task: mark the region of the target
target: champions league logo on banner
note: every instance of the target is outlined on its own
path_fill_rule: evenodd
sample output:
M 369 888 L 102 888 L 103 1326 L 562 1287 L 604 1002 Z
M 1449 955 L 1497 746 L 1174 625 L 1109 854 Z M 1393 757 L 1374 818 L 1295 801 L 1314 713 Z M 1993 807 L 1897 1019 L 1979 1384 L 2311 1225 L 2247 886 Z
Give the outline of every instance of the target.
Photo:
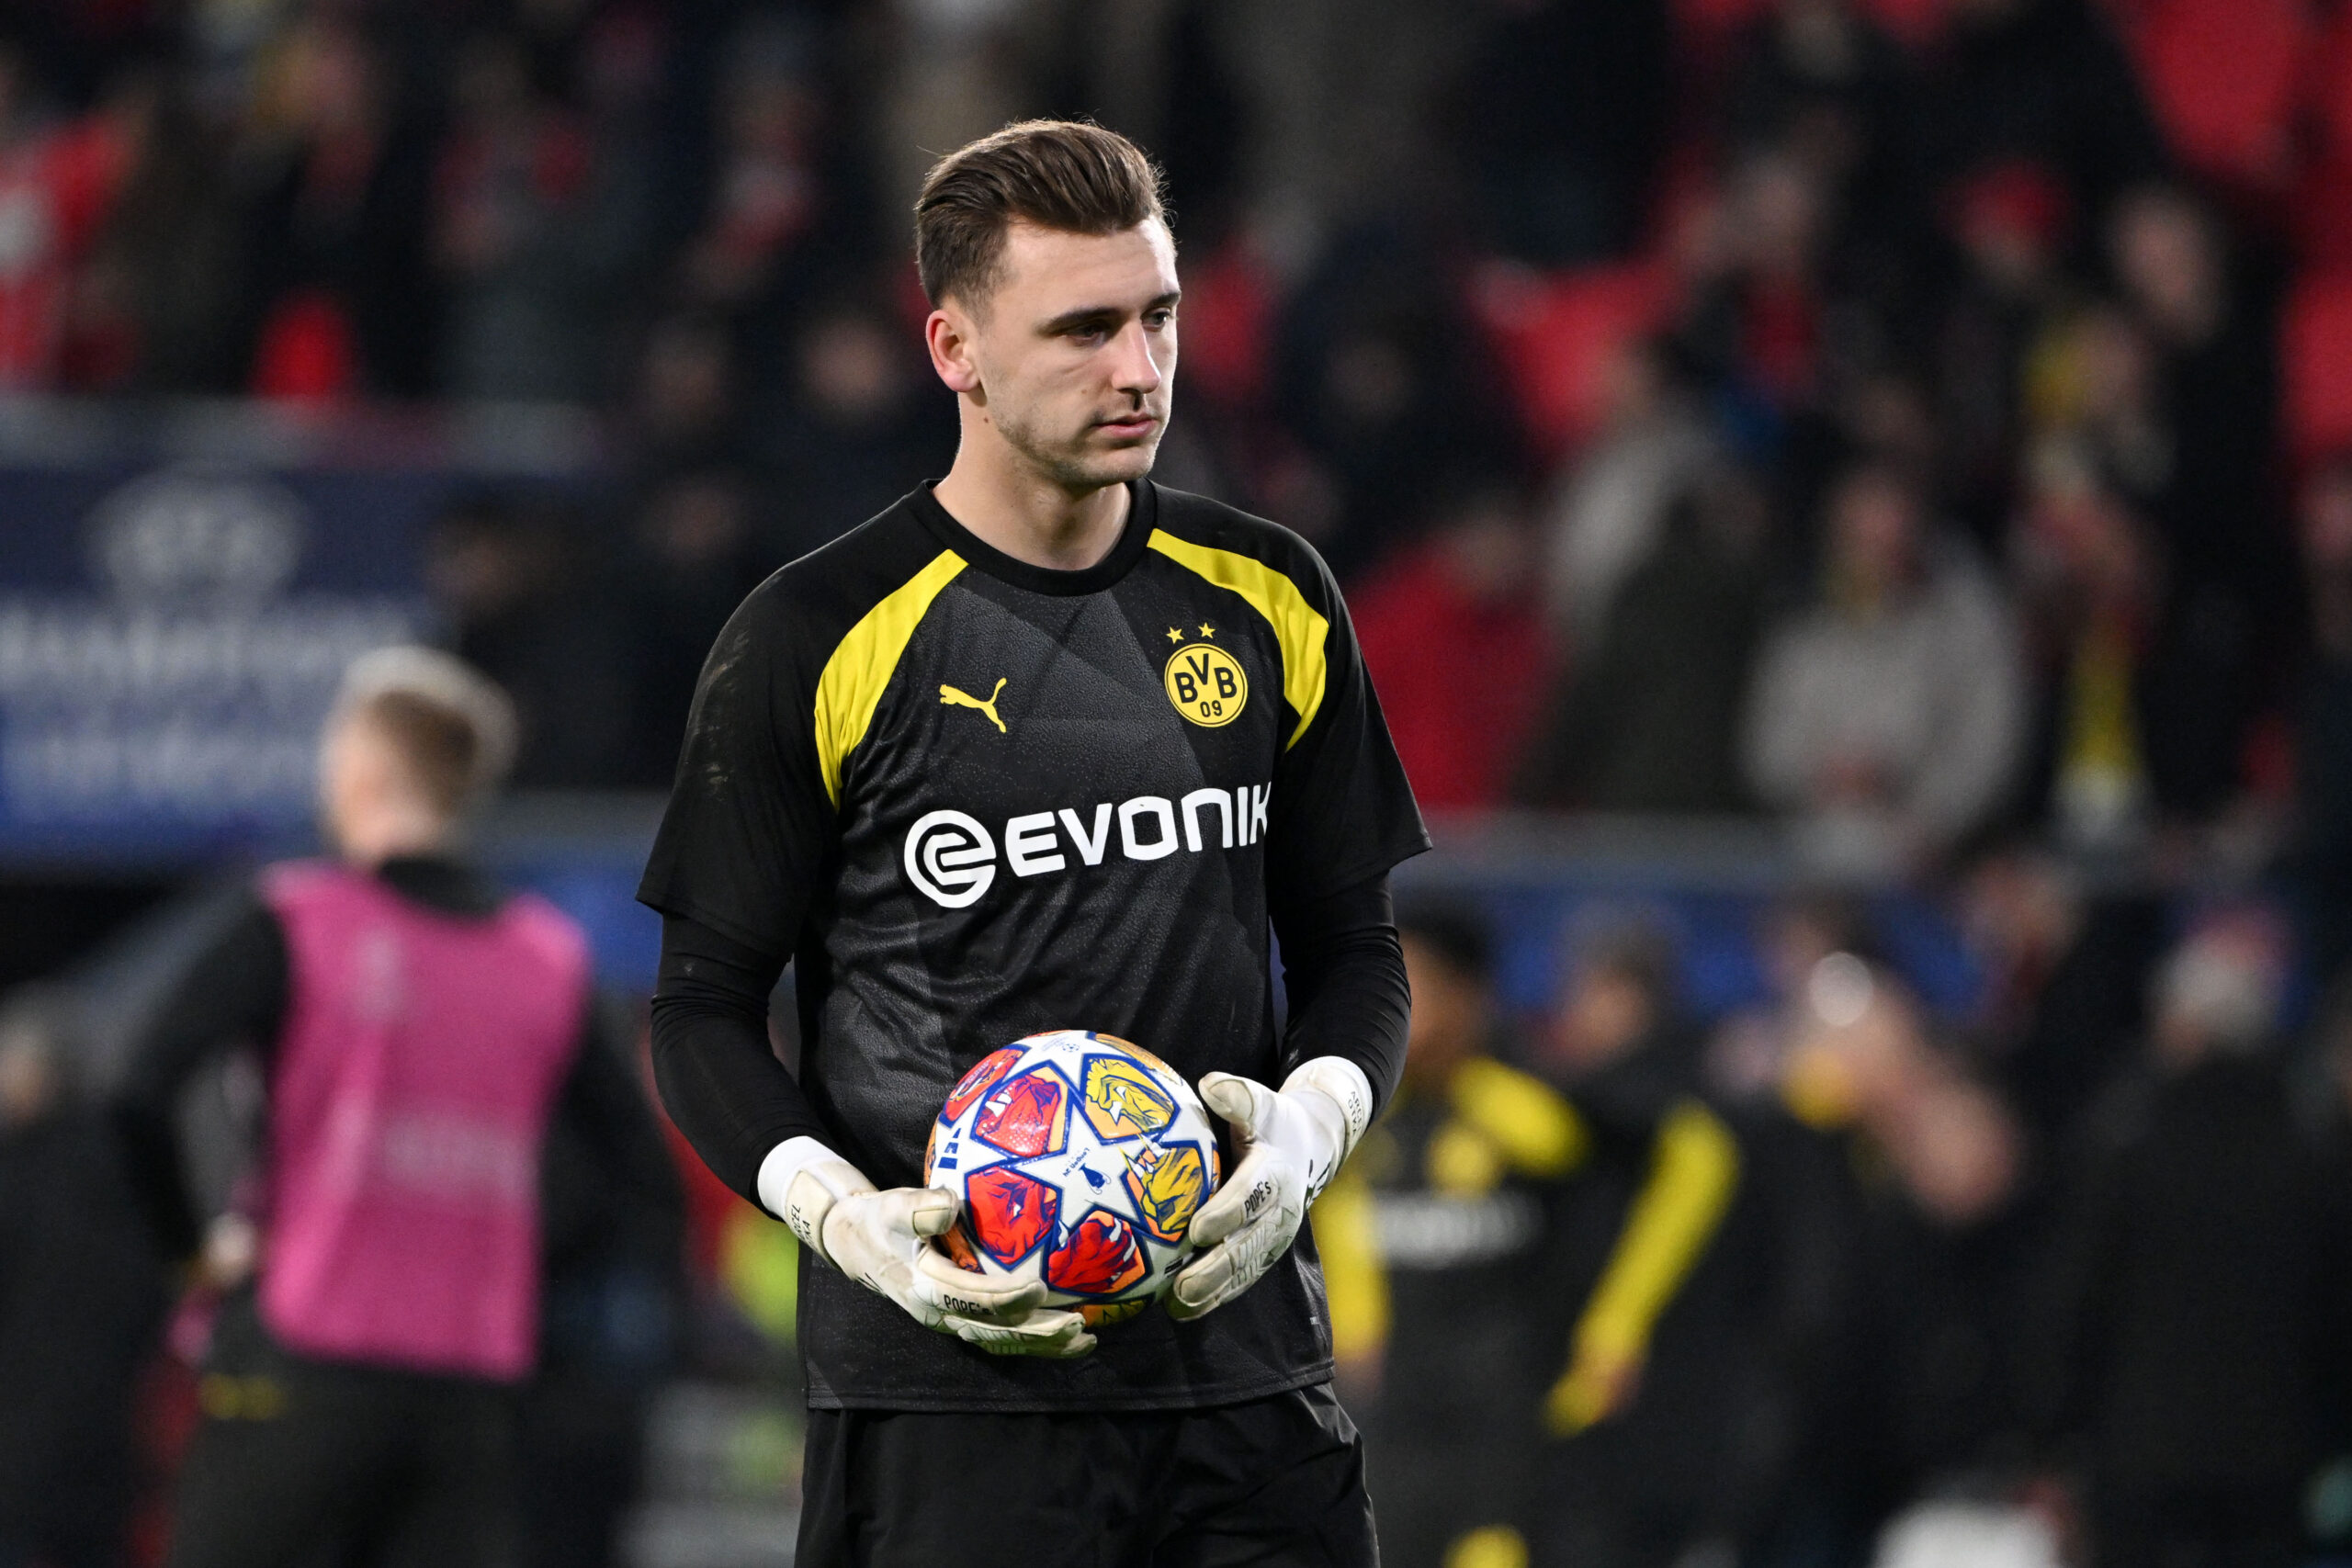
M 198 602 L 259 604 L 278 594 L 299 566 L 307 523 L 300 501 L 275 481 L 199 468 L 165 469 L 129 483 L 102 502 L 91 520 L 92 558 L 97 572 L 126 601 L 187 604 Z
M 174 465 L 131 477 L 0 469 L 0 526 L 13 540 L 0 584 L 0 845 L 20 852 L 71 853 L 214 848 L 299 833 L 312 815 L 315 733 L 347 663 L 368 649 L 426 635 L 429 620 L 417 576 L 423 532 L 446 482 L 425 474 L 269 474 L 217 464 Z

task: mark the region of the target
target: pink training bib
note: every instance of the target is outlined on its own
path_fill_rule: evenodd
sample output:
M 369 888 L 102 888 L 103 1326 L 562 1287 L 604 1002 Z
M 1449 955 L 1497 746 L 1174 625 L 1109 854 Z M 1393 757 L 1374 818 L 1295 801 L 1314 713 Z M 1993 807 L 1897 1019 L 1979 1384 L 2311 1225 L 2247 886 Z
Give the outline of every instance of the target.
M 506 1381 L 526 1375 L 535 1358 L 539 1280 L 538 1171 L 547 1122 L 581 1032 L 591 973 L 584 938 L 568 918 L 537 897 L 519 896 L 488 917 L 454 916 L 417 906 L 368 874 L 339 865 L 298 862 L 265 873 L 262 894 L 284 929 L 289 954 L 289 998 L 271 1085 L 266 1252 L 258 1296 L 265 1323 L 286 1346 L 306 1355 Z

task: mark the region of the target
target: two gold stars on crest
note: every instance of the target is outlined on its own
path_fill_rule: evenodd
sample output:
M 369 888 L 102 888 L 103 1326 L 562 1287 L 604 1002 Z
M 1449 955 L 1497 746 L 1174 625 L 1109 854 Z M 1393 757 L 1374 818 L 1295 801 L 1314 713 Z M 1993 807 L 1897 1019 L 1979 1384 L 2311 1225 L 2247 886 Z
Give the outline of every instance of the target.
M 1213 639 L 1216 634 L 1214 626 L 1206 623 L 1202 623 L 1199 627 L 1199 635 L 1204 638 Z M 1170 641 L 1180 643 L 1184 639 L 1185 634 L 1178 628 L 1170 626 L 1167 634 Z

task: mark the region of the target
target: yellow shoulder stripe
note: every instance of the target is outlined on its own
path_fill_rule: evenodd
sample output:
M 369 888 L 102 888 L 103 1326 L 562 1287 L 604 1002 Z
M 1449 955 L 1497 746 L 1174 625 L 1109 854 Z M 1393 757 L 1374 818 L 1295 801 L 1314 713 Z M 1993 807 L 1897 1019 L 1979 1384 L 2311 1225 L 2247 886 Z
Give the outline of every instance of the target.
M 878 602 L 853 627 L 830 656 L 818 682 L 814 705 L 816 743 L 823 782 L 835 807 L 840 805 L 842 775 L 850 754 L 863 739 L 904 649 L 935 598 L 967 564 L 952 551 L 943 551 L 909 581 Z
M 1741 1163 L 1736 1139 L 1722 1121 L 1701 1102 L 1687 1099 L 1671 1110 L 1654 1136 L 1651 1175 L 1628 1213 L 1623 1231 L 1574 1330 L 1570 1365 L 1547 1399 L 1547 1418 L 1555 1434 L 1570 1435 L 1613 1413 L 1629 1369 L 1637 1369 L 1646 1355 L 1654 1328 L 1716 1232 L 1737 1188 Z
M 1582 1120 L 1569 1101 L 1540 1080 L 1488 1057 L 1474 1057 L 1461 1064 L 1453 1076 L 1448 1093 L 1455 1115 L 1496 1147 L 1511 1171 L 1542 1179 L 1564 1176 L 1579 1165 L 1588 1152 L 1589 1136 Z
M 1325 694 L 1327 673 L 1325 650 L 1329 621 L 1311 606 L 1289 577 L 1250 557 L 1182 540 L 1163 530 L 1154 529 L 1148 546 L 1217 586 L 1234 592 L 1250 604 L 1274 629 L 1283 660 L 1283 697 L 1300 717 L 1285 747 L 1297 743 L 1317 713 Z

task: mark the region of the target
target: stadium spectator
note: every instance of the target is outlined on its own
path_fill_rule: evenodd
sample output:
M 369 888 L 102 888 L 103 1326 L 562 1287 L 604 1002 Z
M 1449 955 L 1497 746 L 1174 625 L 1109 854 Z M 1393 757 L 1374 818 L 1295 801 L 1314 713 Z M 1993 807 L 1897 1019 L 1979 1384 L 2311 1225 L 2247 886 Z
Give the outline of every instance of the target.
M 2082 451 L 2100 481 L 2144 518 L 2153 516 L 2171 480 L 2174 460 L 2171 424 L 2158 400 L 2156 351 L 2144 330 L 2129 311 L 2110 301 L 2095 301 L 2069 310 L 2032 345 L 2020 392 L 2021 425 L 2012 430 L 2009 457 L 2030 454 L 2052 443 L 2062 443 Z
M 743 445 L 734 339 L 722 317 L 704 312 L 684 312 L 657 318 L 647 332 L 623 412 L 623 449 L 641 486 L 681 470 L 741 460 Z
M 461 498 L 435 523 L 427 544 L 426 578 L 460 655 L 491 675 L 513 697 L 522 729 L 514 781 L 525 787 L 577 788 L 610 784 L 628 762 L 632 717 L 629 626 L 615 607 L 574 512 L 556 496 L 485 492 Z
M 1465 482 L 1428 540 L 1407 548 L 1368 577 L 1351 597 L 1351 615 L 1400 757 L 1423 810 L 1462 810 L 1496 807 L 1525 741 L 1554 655 L 1532 586 L 1532 540 L 1518 499 L 1508 490 Z
M 1770 145 L 1736 150 L 1712 216 L 1681 259 L 1690 297 L 1677 332 L 1709 378 L 1752 407 L 1758 421 L 1773 426 L 1806 411 L 1824 391 L 1824 322 L 1835 281 L 1825 275 L 1825 250 L 1833 231 L 1833 195 L 1825 174 L 1790 146 Z
M 1747 808 L 1750 797 L 1739 766 L 1740 715 L 1763 615 L 1764 498 L 1747 476 L 1721 471 L 1670 504 L 1657 537 L 1625 580 L 1596 639 L 1570 662 L 1563 683 L 1544 701 L 1533 741 L 1516 775 L 1513 797 L 1535 807 L 1630 813 L 1733 813 Z
M 710 645 L 743 597 L 781 561 L 757 536 L 752 515 L 752 500 L 743 478 L 723 468 L 684 471 L 650 492 L 631 525 L 619 586 L 635 626 L 625 660 L 636 707 L 625 739 L 632 752 L 626 777 L 641 787 L 662 788 L 672 781 L 695 685 Z
M 1386 553 L 1410 527 L 1442 503 L 1442 487 L 1463 472 L 1517 475 L 1524 463 L 1519 432 L 1502 405 L 1494 367 L 1455 291 L 1446 286 L 1445 260 L 1430 236 L 1406 222 L 1389 220 L 1340 235 L 1300 284 L 1279 328 L 1273 396 L 1284 423 L 1337 503 L 1333 527 L 1317 542 L 1343 582 Z
M 1539 266 L 1572 265 L 1623 255 L 1641 241 L 1656 170 L 1665 152 L 1671 111 L 1672 17 L 1664 0 L 1626 0 L 1599 7 L 1563 0 L 1487 6 L 1460 88 L 1461 157 L 1484 236 L 1494 252 Z
M 1814 603 L 1767 633 L 1747 714 L 1744 750 L 1750 784 L 1767 804 L 1795 812 L 1830 854 L 1888 864 L 1941 853 L 1985 818 L 2011 783 L 2021 738 L 2023 693 L 2010 616 L 1996 587 L 1958 545 L 1933 533 L 1916 486 L 1892 468 L 1865 464 L 1844 476 L 1828 501 L 1826 557 Z
M 730 38 L 716 76 L 718 148 L 706 213 L 678 257 L 679 280 L 686 298 L 703 308 L 727 311 L 745 310 L 781 280 L 780 272 L 813 236 L 824 193 L 814 141 L 823 107 L 814 80 L 813 40 L 789 14 L 771 12 L 749 16 Z
M 2168 475 L 2150 503 L 2150 519 L 2160 531 L 2168 564 L 2169 615 L 2197 640 L 2199 662 L 2217 669 L 2256 670 L 2282 651 L 2280 636 L 2293 625 L 2292 547 L 2280 505 L 2274 304 L 2267 279 L 2230 254 L 2217 218 L 2195 198 L 2166 186 L 2134 190 L 2109 217 L 2109 255 L 2129 308 L 2154 351 L 2154 397 L 2172 451 Z M 2208 750 L 2212 759 L 2188 809 L 2209 817 L 2239 793 L 2244 733 L 2260 694 L 2242 690 L 2226 694 L 2240 733 Z
M 2029 365 L 2072 305 L 2072 281 L 2063 265 L 2070 211 L 2066 189 L 2048 169 L 2018 160 L 1972 172 L 1956 193 L 1951 222 L 1964 267 L 1942 304 L 1934 350 L 1947 460 L 1962 520 L 1974 536 L 1988 543 L 1997 540 L 2007 519 L 2030 382 Z
M 239 383 L 230 355 L 229 326 L 238 310 L 238 231 L 219 127 L 201 112 L 178 68 L 130 67 L 110 84 L 103 111 L 124 145 L 119 190 L 101 220 L 76 281 L 62 378 L 70 389 L 107 393 L 222 393 Z
M 0 41 L 0 389 L 20 393 L 51 387 L 61 372 L 73 312 L 74 273 L 113 197 L 127 152 L 118 121 L 105 115 L 61 123 L 40 99 L 27 57 L 16 46 Z
M 1735 47 L 1720 105 L 1725 140 L 1735 146 L 1792 146 L 1836 194 L 1848 227 L 1877 246 L 1910 241 L 1920 218 L 1916 176 L 1917 130 L 1911 110 L 1917 89 L 1917 65 L 1854 0 L 1776 0 L 1758 15 Z
M 2031 817 L 2049 816 L 2064 841 L 2095 851 L 2128 846 L 2150 826 L 2158 795 L 2145 734 L 2172 716 L 2160 705 L 2176 693 L 2152 691 L 2162 586 L 2154 547 L 2141 522 L 2099 484 L 2086 453 L 2061 440 L 2039 449 L 2014 539 L 2013 570 L 2036 694 L 2025 780 Z
M 2062 173 L 2069 190 L 2091 211 L 2102 210 L 2119 189 L 2163 172 L 2165 155 L 2147 103 L 2105 8 L 2090 0 L 1952 0 L 1943 38 L 1929 52 L 1922 105 L 1915 111 L 1931 182 L 1939 185 L 1998 160 L 2027 157 Z
M 588 313 L 593 299 L 585 218 L 594 176 L 594 152 L 587 129 L 537 89 L 523 39 L 484 32 L 467 41 L 456 64 L 454 120 L 442 140 L 435 174 L 432 251 L 447 300 L 437 388 L 452 399 L 587 402 L 597 389 L 596 341 Z
M 239 154 L 254 195 L 243 215 L 243 342 L 253 389 L 267 394 L 418 397 L 431 389 L 439 314 L 427 256 L 434 144 L 402 92 L 396 62 L 359 21 L 324 9 L 300 19 L 283 41 L 248 128 L 252 144 Z
M 796 326 L 785 395 L 761 424 L 758 458 L 772 502 L 765 540 L 773 568 L 817 548 L 856 522 L 878 513 L 924 479 L 943 474 L 953 455 L 953 427 L 932 400 L 921 395 L 923 366 L 919 342 L 877 303 L 854 293 L 811 310 Z
M 1690 371 L 1670 340 L 1629 342 L 1607 362 L 1603 428 L 1578 458 L 1547 510 L 1544 562 L 1546 608 L 1557 636 L 1587 649 L 1598 645 L 1610 628 L 1610 613 L 1625 583 L 1658 546 L 1670 509 L 1691 491 L 1703 469 L 1720 456 L 1719 445 L 1702 414 Z
M 2015 577 L 2036 692 L 2026 780 L 2028 816 L 2051 821 L 2067 842 L 2091 852 L 2129 848 L 2154 827 L 2207 822 L 2241 795 L 2252 709 L 2257 694 L 2256 649 L 2233 596 L 2210 579 L 2183 581 L 2188 569 L 2098 475 L 2091 451 L 2070 440 L 2054 438 L 2037 449 L 2013 540 Z
M 2167 959 L 2157 979 L 2143 1062 L 2101 1109 L 2075 1174 L 2036 1317 L 2042 1333 L 2029 1382 L 2047 1432 L 2081 1440 L 2094 1561 L 2101 1568 L 2165 1562 L 2290 1564 L 2301 1560 L 2302 1488 L 2346 1406 L 2336 1329 L 2345 1311 L 2340 1201 L 2293 1107 L 2276 1033 L 2288 957 L 2284 927 L 2260 908 L 2223 907 L 2199 920 Z

